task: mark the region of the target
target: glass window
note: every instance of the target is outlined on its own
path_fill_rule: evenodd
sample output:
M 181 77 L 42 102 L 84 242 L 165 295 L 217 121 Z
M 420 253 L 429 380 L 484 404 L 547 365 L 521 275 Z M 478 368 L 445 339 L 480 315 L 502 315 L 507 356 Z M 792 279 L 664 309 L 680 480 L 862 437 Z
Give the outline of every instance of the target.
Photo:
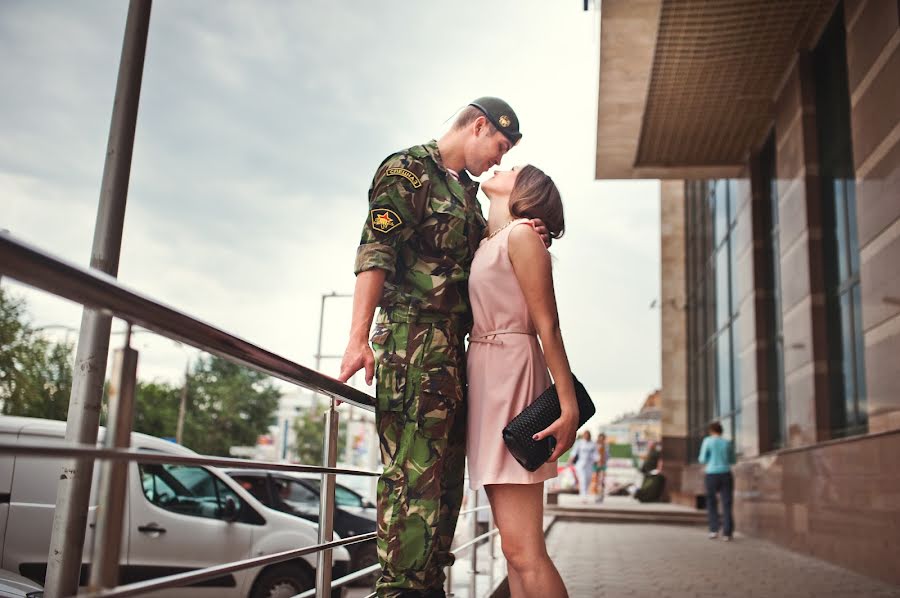
M 349 507 L 362 508 L 362 498 L 354 492 L 338 484 L 335 489 L 335 501 L 338 506 Z
M 224 518 L 227 498 L 231 498 L 240 511 L 242 504 L 240 499 L 234 492 L 207 470 L 201 467 L 177 465 L 140 464 L 139 467 L 144 495 L 153 504 L 161 508 L 184 515 L 211 518 Z
M 686 291 L 689 298 L 688 317 L 688 408 L 689 440 L 692 446 L 699 446 L 700 439 L 706 435 L 708 424 L 719 416 L 732 417 L 735 412 L 736 394 L 739 390 L 735 377 L 735 349 L 732 337 L 738 311 L 732 287 L 734 283 L 734 256 L 732 252 L 732 237 L 736 215 L 733 203 L 738 194 L 728 191 L 737 183 L 729 180 L 713 181 L 690 181 L 685 184 L 686 197 L 685 234 L 687 241 Z
M 859 261 L 860 257 L 858 249 L 859 245 L 858 240 L 858 230 L 855 187 L 855 180 L 844 180 L 846 187 L 844 194 L 846 201 L 846 206 L 848 234 L 848 245 L 850 273 L 855 276 L 859 276 Z
M 272 507 L 272 502 L 268 487 L 268 480 L 266 476 L 260 476 L 242 475 L 237 475 L 231 476 L 246 490 L 263 504 Z
M 823 224 L 824 268 L 826 283 L 826 308 L 829 343 L 829 374 L 831 381 L 831 433 L 837 437 L 866 432 L 866 408 L 863 334 L 859 324 L 861 307 L 856 298 L 860 282 L 853 153 L 850 123 L 850 101 L 847 74 L 846 47 L 843 5 L 839 4 L 811 55 L 815 88 L 819 167 L 824 207 Z
M 740 361 L 741 345 L 739 316 L 733 320 L 730 330 L 731 334 L 731 346 L 732 346 L 730 363 L 732 368 L 732 389 L 733 403 L 735 408 L 739 408 L 741 400 Z
M 716 330 L 720 329 L 728 323 L 731 314 L 730 297 L 729 242 L 726 241 L 717 252 L 716 259 L 716 270 L 715 274 L 716 282 Z
M 737 220 L 738 202 L 739 197 L 738 194 L 738 181 L 734 179 L 727 180 L 727 184 L 729 219 L 729 226 L 733 226 Z
M 761 201 L 750 204 L 753 210 L 760 209 L 759 217 L 765 237 L 760 285 L 763 290 L 768 291 L 768 297 L 758 313 L 764 327 L 766 353 L 765 362 L 768 372 L 767 378 L 760 383 L 766 386 L 759 389 L 768 393 L 770 400 L 766 402 L 768 430 L 768 444 L 760 447 L 763 451 L 781 448 L 784 444 L 784 373 L 782 344 L 780 235 L 779 228 L 779 201 L 776 168 L 776 149 L 773 131 L 768 137 L 758 157 L 759 177 L 754 179 L 754 184 L 760 185 Z
M 730 329 L 726 329 L 717 339 L 716 363 L 717 379 L 717 416 L 723 416 L 729 414 L 733 411 L 732 402 L 732 377 L 731 358 L 732 352 L 730 338 Z
M 280 498 L 282 502 L 295 512 L 299 514 L 310 515 L 319 515 L 319 494 L 299 481 L 286 478 L 273 478 L 273 490 Z
M 837 243 L 837 259 L 839 280 L 845 280 L 850 276 L 849 256 L 846 250 L 849 239 L 847 237 L 846 204 L 844 194 L 844 181 L 838 180 L 833 183 L 833 208 L 835 219 L 835 239 Z
M 727 234 L 729 227 L 728 205 L 727 180 L 720 180 L 716 182 L 711 199 L 714 199 L 715 231 L 715 244 L 718 245 Z

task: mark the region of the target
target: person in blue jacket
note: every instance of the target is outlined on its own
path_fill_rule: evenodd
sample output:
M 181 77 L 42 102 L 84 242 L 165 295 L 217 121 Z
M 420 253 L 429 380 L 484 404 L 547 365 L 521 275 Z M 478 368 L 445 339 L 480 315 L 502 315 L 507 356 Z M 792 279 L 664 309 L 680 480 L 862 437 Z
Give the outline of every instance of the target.
M 706 501 L 707 505 L 709 528 L 709 539 L 717 539 L 720 530 L 717 495 L 721 495 L 723 521 L 722 528 L 722 533 L 724 541 L 731 541 L 733 533 L 733 522 L 732 507 L 734 483 L 731 471 L 731 465 L 735 463 L 735 454 L 732 442 L 722 437 L 723 429 L 720 423 L 716 421 L 709 425 L 709 435 L 703 439 L 700 450 L 699 462 L 705 465 L 705 484 L 707 496 Z

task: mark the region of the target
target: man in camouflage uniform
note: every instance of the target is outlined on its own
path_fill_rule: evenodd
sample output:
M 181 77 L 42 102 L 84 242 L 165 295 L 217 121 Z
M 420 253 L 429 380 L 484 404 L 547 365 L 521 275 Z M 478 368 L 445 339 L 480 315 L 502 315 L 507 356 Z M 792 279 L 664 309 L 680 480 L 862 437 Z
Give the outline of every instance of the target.
M 472 326 L 467 284 L 471 261 L 487 227 L 476 195 L 478 185 L 468 175 L 478 176 L 496 164 L 521 137 L 517 116 L 503 100 L 488 97 L 476 100 L 460 113 L 451 131 L 438 140 L 390 155 L 378 168 L 369 192 L 369 212 L 355 262 L 356 281 L 351 336 L 342 364 L 340 378 L 344 381 L 365 366 L 367 384 L 376 377 L 376 420 L 384 469 L 378 483 L 378 554 L 383 570 L 376 587 L 379 596 L 443 596 L 444 568 L 453 562 L 450 550 L 463 495 L 465 456 L 465 336 Z M 381 307 L 371 339 L 374 356 L 367 340 L 376 304 Z

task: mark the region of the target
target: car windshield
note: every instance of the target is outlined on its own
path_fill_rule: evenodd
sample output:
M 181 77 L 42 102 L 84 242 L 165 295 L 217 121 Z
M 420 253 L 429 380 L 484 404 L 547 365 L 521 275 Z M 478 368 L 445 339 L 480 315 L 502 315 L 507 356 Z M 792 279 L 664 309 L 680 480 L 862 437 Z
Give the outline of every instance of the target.
M 282 478 L 274 478 L 273 481 L 275 491 L 283 502 L 296 512 L 307 514 L 318 514 L 319 508 L 319 494 L 298 481 Z
M 335 490 L 335 502 L 338 507 L 346 507 L 363 508 L 363 503 L 362 497 L 355 492 L 341 485 L 337 484 Z M 320 480 L 316 479 L 305 480 L 308 485 L 313 488 L 317 495 L 320 494 Z

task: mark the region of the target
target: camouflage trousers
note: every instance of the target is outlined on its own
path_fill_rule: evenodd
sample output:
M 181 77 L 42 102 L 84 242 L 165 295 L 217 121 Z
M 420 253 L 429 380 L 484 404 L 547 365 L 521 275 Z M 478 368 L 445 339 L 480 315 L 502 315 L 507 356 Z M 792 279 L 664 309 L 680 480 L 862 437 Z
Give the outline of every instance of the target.
M 454 562 L 450 551 L 463 496 L 466 424 L 463 380 L 465 357 L 462 334 L 448 321 L 421 322 L 392 321 L 380 313 L 372 339 L 376 360 L 376 420 L 384 469 L 377 486 L 378 525 L 377 552 L 383 570 L 376 586 L 377 595 L 386 597 L 443 595 L 444 568 Z

